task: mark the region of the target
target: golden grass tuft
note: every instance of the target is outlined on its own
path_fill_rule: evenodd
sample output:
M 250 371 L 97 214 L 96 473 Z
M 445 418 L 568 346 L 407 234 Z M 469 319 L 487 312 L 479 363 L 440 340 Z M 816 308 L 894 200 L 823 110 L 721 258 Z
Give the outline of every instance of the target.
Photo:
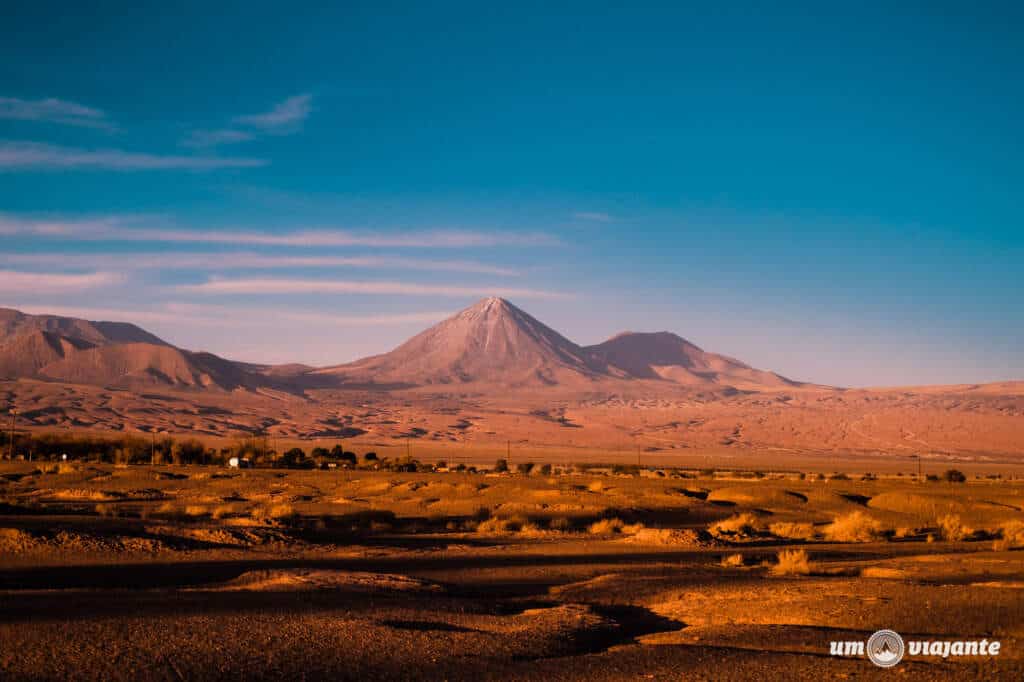
M 769 532 L 774 536 L 781 538 L 799 540 L 813 540 L 816 536 L 814 525 L 808 522 L 778 522 L 769 525 Z
M 549 523 L 549 528 L 555 531 L 566 532 L 570 531 L 572 529 L 573 525 L 570 519 L 566 517 L 555 517 Z
M 492 517 L 478 522 L 475 527 L 475 532 L 487 535 L 518 534 L 526 537 L 542 537 L 548 532 L 521 515 L 507 517 Z
M 628 524 L 616 517 L 614 518 L 602 519 L 593 523 L 588 526 L 587 532 L 592 535 L 632 534 L 636 533 L 644 528 L 643 524 L 638 523 L 634 524 Z
M 996 551 L 1003 551 L 1016 548 L 1024 548 L 1024 521 L 1018 520 L 1012 520 L 1003 524 L 1000 530 L 1000 537 L 994 541 L 993 546 Z
M 727 568 L 740 567 L 744 566 L 744 558 L 742 554 L 737 553 L 721 556 L 720 565 Z
M 826 539 L 833 542 L 871 542 L 880 538 L 882 534 L 882 524 L 867 514 L 858 510 L 837 518 L 823 530 Z
M 963 540 L 974 532 L 973 530 L 966 526 L 958 515 L 952 514 L 946 514 L 937 519 L 937 525 L 941 538 L 947 541 L 958 542 Z
M 778 553 L 777 562 L 771 566 L 770 571 L 772 575 L 782 576 L 797 575 L 810 575 L 812 567 L 808 553 L 804 550 L 800 549 L 793 550 L 784 550 Z
M 266 521 L 276 521 L 288 519 L 294 517 L 296 513 L 293 507 L 287 503 L 275 503 L 277 504 L 257 505 L 250 510 L 250 517 L 255 520 Z
M 717 537 L 727 536 L 736 537 L 748 537 L 756 535 L 764 529 L 763 523 L 758 517 L 753 514 L 745 512 L 711 524 L 708 529 L 711 534 Z

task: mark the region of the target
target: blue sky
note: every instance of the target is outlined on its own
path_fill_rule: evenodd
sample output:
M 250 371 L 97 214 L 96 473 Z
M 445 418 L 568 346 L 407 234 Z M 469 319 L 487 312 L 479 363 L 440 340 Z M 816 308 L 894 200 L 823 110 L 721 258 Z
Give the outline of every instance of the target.
M 842 385 L 949 383 L 1024 378 L 1022 87 L 1021 9 L 1013 4 L 871 3 L 839 9 L 810 4 L 704 6 L 515 3 L 501 8 L 468 4 L 372 3 L 316 8 L 255 3 L 177 3 L 162 10 L 125 3 L 39 3 L 5 7 L 0 52 L 0 305 L 137 322 L 177 344 L 253 361 L 337 363 L 386 349 L 485 294 L 505 296 L 580 343 L 595 343 L 621 330 L 673 330 L 702 346 L 799 379 Z

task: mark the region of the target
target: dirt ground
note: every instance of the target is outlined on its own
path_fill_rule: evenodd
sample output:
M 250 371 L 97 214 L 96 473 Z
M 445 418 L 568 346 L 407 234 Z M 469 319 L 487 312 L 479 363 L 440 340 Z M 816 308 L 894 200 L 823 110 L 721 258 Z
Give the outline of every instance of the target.
M 919 483 L 906 476 L 830 478 L 781 473 L 758 479 L 665 470 L 625 477 L 598 472 L 543 476 L 359 471 L 230 470 L 207 467 L 152 467 L 18 462 L 0 466 L 0 679 L 591 679 L 873 679 L 900 673 L 904 679 L 1022 679 L 1024 668 L 1024 480 L 969 477 L 967 483 Z M 1003 645 L 997 657 L 906 656 L 892 671 L 876 667 L 864 656 L 831 656 L 830 641 L 862 641 L 882 627 L 897 631 L 907 640 L 997 639 Z

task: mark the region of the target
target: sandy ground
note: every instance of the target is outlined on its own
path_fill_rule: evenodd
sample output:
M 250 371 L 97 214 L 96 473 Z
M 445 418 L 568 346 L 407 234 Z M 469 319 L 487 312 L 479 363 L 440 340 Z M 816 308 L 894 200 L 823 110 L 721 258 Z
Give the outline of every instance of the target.
M 751 479 L 589 475 L 538 476 L 257 470 L 235 471 L 198 467 L 120 467 L 77 463 L 45 473 L 28 463 L 6 464 L 0 470 L 0 674 L 3 679 L 606 679 L 724 679 L 875 678 L 890 675 L 862 657 L 830 657 L 830 640 L 863 640 L 879 628 L 892 628 L 908 639 L 999 639 L 1003 647 L 998 658 L 907 657 L 895 669 L 907 679 L 1019 679 L 1024 672 L 1024 531 L 1024 482 L 973 480 L 967 484 L 917 483 L 901 479 L 814 481 L 791 476 Z M 809 559 L 806 569 L 777 575 L 780 550 L 804 549 Z
M 24 380 L 0 383 L 0 401 L 20 409 L 16 428 L 37 432 L 162 433 L 200 437 L 211 447 L 226 447 L 254 433 L 266 434 L 267 446 L 281 453 L 291 447 L 331 446 L 343 439 L 346 449 L 396 457 L 408 452 L 419 459 L 489 464 L 499 457 L 557 463 L 587 461 L 636 462 L 638 455 L 645 464 L 701 467 L 709 464 L 830 472 L 841 466 L 861 471 L 914 472 L 919 454 L 927 471 L 938 473 L 951 466 L 998 472 L 1024 457 L 1024 439 L 1020 438 L 1024 404 L 1019 384 L 872 390 L 798 390 L 757 393 L 708 392 L 660 387 L 652 393 L 610 395 L 560 394 L 556 387 L 541 393 L 439 394 L 419 391 L 389 392 L 310 390 L 305 396 L 277 393 L 175 391 L 157 388 L 144 392 Z

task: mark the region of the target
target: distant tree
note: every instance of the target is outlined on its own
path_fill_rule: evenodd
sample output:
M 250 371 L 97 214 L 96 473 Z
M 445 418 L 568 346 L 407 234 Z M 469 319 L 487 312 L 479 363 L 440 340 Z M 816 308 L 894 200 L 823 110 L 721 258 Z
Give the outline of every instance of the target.
M 944 472 L 943 477 L 947 482 L 954 483 L 962 483 L 966 482 L 966 476 L 960 471 L 955 469 L 951 469 Z
M 539 466 L 539 474 L 543 476 L 549 476 L 552 472 L 552 468 L 551 464 L 546 463 Z
M 323 447 L 315 447 L 311 453 L 311 457 L 315 459 L 322 458 L 326 458 L 330 456 L 330 451 Z
M 337 457 L 348 465 L 355 466 L 357 462 L 357 457 L 355 453 L 350 451 L 344 451 Z M 332 453 L 333 456 L 333 450 Z
M 344 448 L 339 444 L 334 445 L 329 454 L 331 458 L 336 459 L 342 459 L 344 454 Z
M 363 457 L 364 461 L 369 462 L 374 461 L 378 461 L 378 457 L 377 453 L 373 452 L 366 452 Z
M 936 475 L 932 474 L 927 474 L 925 479 L 929 482 L 939 482 L 940 478 Z
M 508 472 L 509 469 L 507 459 L 498 459 L 495 463 L 493 470 L 494 472 L 501 473 Z
M 444 460 L 440 460 L 435 464 L 435 468 L 440 469 L 447 469 L 448 467 L 447 462 Z
M 529 475 L 533 469 L 535 465 L 531 462 L 525 462 L 517 464 L 517 469 L 518 473 L 525 475 Z
M 295 467 L 305 460 L 306 456 L 305 452 L 300 448 L 296 447 L 290 449 L 284 453 L 282 460 L 284 465 L 288 467 Z

